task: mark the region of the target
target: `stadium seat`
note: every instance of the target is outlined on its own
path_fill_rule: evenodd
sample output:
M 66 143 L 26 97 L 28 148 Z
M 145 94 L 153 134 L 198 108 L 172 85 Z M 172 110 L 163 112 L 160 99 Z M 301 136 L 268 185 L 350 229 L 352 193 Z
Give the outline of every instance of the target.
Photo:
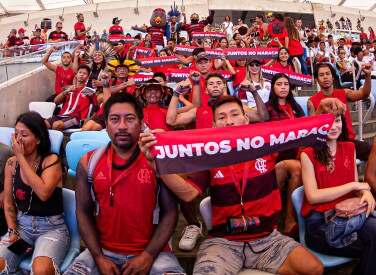
M 29 105 L 29 111 L 34 111 L 39 113 L 42 117 L 46 119 L 52 117 L 53 115 L 53 113 L 56 107 L 56 104 L 52 102 L 30 102 Z
M 79 140 L 81 139 L 94 140 L 106 142 L 109 142 L 110 140 L 110 139 L 107 132 L 105 131 L 80 131 L 82 132 L 77 132 L 73 133 L 70 137 L 70 140 Z
M 308 116 L 308 109 L 307 105 L 308 99 L 311 97 L 307 96 L 300 96 L 298 97 L 294 97 L 295 101 L 301 106 L 306 116 Z
M 0 143 L 2 143 L 6 145 L 11 146 L 12 142 L 11 138 L 8 136 L 1 134 L 0 135 Z
M 66 155 L 69 168 L 68 170 L 68 174 L 73 177 L 77 176 L 76 175 L 76 171 L 77 165 L 81 157 L 86 153 L 107 144 L 107 142 L 102 141 L 83 139 L 79 139 L 81 140 L 77 140 L 69 141 L 66 146 Z
M 305 218 L 301 215 L 301 211 L 303 202 L 304 192 L 304 187 L 302 186 L 293 191 L 292 200 L 298 219 L 299 227 L 299 234 L 300 242 L 303 246 L 307 247 L 305 241 L 305 231 L 306 223 Z M 310 251 L 312 253 L 318 257 L 325 267 L 332 267 L 340 265 L 348 262 L 354 260 L 351 258 L 349 258 L 333 256 L 322 254 L 314 251 L 308 248 Z
M 212 228 L 212 214 L 211 199 L 210 197 L 206 197 L 206 198 L 202 200 L 199 207 L 200 207 L 200 212 L 204 222 L 208 231 Z M 255 269 L 243 268 L 245 269 L 240 270 L 238 274 L 239 275 L 260 275 L 273 274 L 267 272 Z
M 60 267 L 61 273 L 65 271 L 77 256 L 80 251 L 80 235 L 78 229 L 76 217 L 76 209 L 75 196 L 75 192 L 71 190 L 63 188 L 63 196 L 64 216 L 65 222 L 70 234 L 70 247 L 64 260 Z M 31 256 L 20 263 L 20 267 L 25 270 L 31 270 L 30 266 L 31 260 Z
M 51 152 L 58 154 L 60 153 L 60 149 L 63 139 L 63 134 L 59 131 L 53 130 L 49 130 L 48 129 L 51 143 Z M 5 136 L 10 143 L 9 146 L 11 145 L 12 141 L 12 134 L 14 133 L 15 129 L 11 127 L 0 127 L 0 135 Z
M 76 132 L 78 132 L 82 131 L 81 125 L 80 128 L 74 128 L 66 129 L 62 131 L 64 133 L 62 134 L 70 135 Z M 93 106 L 93 104 L 90 104 L 88 112 L 86 119 L 87 117 L 87 119 L 91 117 L 92 110 Z

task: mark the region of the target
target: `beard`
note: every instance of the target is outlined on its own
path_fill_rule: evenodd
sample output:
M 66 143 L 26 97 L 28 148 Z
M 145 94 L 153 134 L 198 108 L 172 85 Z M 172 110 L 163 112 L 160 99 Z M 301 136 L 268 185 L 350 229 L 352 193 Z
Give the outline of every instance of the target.
M 191 23 L 194 24 L 198 24 L 199 23 L 199 19 L 191 19 Z

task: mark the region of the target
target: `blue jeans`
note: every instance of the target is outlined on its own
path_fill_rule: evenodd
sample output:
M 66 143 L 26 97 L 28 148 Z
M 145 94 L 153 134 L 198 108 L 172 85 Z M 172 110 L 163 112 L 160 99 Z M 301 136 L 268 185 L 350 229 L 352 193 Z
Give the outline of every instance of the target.
M 69 232 L 65 224 L 64 217 L 62 214 L 53 216 L 42 217 L 25 215 L 21 212 L 18 212 L 17 218 L 19 229 L 20 238 L 32 245 L 33 249 L 28 255 L 22 254 L 24 255 L 18 256 L 6 248 L 11 244 L 6 240 L 9 240 L 9 234 L 4 235 L 0 243 L 0 258 L 6 258 L 6 269 L 1 273 L 12 274 L 16 273 L 20 262 L 32 254 L 31 264 L 36 257 L 49 257 L 53 262 L 55 269 L 57 269 L 62 263 L 70 246 L 70 239 Z
M 305 240 L 308 247 L 317 252 L 329 255 L 347 257 L 360 258 L 361 260 L 354 270 L 353 274 L 374 274 L 376 267 L 376 218 L 371 214 L 358 232 L 357 231 L 358 237 L 356 241 L 343 248 L 334 248 L 327 243 L 325 234 L 326 228 L 324 214 L 313 211 L 307 218 L 307 222 Z
M 301 64 L 301 70 L 303 74 L 307 75 L 309 74 L 308 71 L 306 62 L 307 54 L 307 48 L 303 48 L 304 52 L 303 53 L 299 58 L 299 60 Z
M 95 275 L 100 274 L 95 262 L 89 250 L 85 249 L 74 261 L 64 273 L 66 275 L 70 274 L 91 275 Z M 169 252 L 161 252 L 155 260 L 149 274 L 154 275 L 160 275 L 166 272 L 184 273 L 184 271 L 173 254 Z M 125 263 L 130 260 L 136 257 L 138 255 L 126 255 L 114 253 L 104 249 L 102 250 L 106 257 L 113 261 L 119 268 Z

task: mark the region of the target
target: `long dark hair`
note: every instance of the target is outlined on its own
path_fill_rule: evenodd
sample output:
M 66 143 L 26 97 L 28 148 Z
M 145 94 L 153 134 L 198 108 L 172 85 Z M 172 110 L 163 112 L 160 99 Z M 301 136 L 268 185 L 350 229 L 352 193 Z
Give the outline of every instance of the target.
M 333 164 L 333 161 L 329 147 L 325 144 L 324 148 L 320 150 L 318 149 L 314 149 L 314 157 L 322 164 L 332 173 L 333 172 L 335 168 Z M 346 122 L 345 114 L 341 114 L 342 125 L 342 129 L 341 133 L 337 139 L 337 141 L 348 141 L 348 130 Z
M 278 97 L 275 92 L 274 87 L 275 84 L 278 79 L 283 78 L 287 79 L 289 83 L 289 92 L 286 98 L 286 100 L 290 105 L 291 106 L 293 111 L 297 114 L 297 118 L 298 117 L 304 116 L 301 114 L 299 107 L 298 109 L 298 104 L 295 100 L 292 91 L 292 86 L 289 78 L 286 74 L 282 73 L 278 73 L 273 76 L 271 86 L 271 90 L 269 99 L 269 103 L 280 117 L 282 110 L 280 110 L 278 101 Z
M 48 131 L 44 120 L 39 113 L 35 112 L 27 112 L 18 116 L 15 125 L 20 122 L 24 124 L 37 138 L 39 138 L 40 142 L 37 146 L 37 151 L 39 155 L 43 158 L 51 154 L 50 149 L 51 151 L 51 142 L 49 137 L 49 133 Z
M 282 48 L 279 48 L 277 56 L 276 61 L 280 62 L 279 53 L 280 55 L 281 50 L 286 50 L 289 56 L 288 60 L 287 61 L 288 64 L 291 64 L 290 59 L 291 59 L 291 55 L 288 49 L 289 48 L 284 47 L 280 47 Z

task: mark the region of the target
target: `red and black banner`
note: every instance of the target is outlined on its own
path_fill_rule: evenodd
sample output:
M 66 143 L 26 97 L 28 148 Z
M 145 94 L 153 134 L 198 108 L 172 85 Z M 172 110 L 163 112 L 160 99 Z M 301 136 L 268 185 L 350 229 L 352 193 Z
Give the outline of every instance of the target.
M 135 54 L 135 56 L 141 55 L 142 56 L 146 56 L 150 57 L 153 53 L 154 50 L 150 48 L 141 47 L 137 47 Z
M 176 54 L 180 54 L 186 56 L 191 56 L 193 52 L 197 47 L 193 46 L 187 46 L 177 45 L 175 48 L 174 53 Z
M 262 68 L 263 77 L 267 79 L 271 80 L 275 74 L 279 73 L 283 73 L 287 75 L 290 79 L 290 83 L 299 86 L 312 86 L 313 82 L 313 77 L 308 75 L 301 74 L 293 72 L 286 71 L 279 69 L 272 68 L 267 66 L 262 66 L 261 70 Z
M 184 80 L 189 77 L 191 70 L 189 69 L 171 69 L 170 71 L 169 69 L 168 81 L 171 82 L 179 82 Z M 221 74 L 226 80 L 226 81 L 230 81 L 232 77 L 231 73 L 228 71 L 219 70 L 215 70 L 211 72 L 216 72 Z
M 224 50 L 220 49 L 205 49 L 205 53 L 209 56 L 209 58 L 217 59 L 221 59 L 224 52 Z
M 171 64 L 180 64 L 180 63 L 179 59 L 175 56 L 165 56 L 167 57 L 162 57 L 148 58 L 140 59 L 141 65 L 145 67 L 151 67 L 164 65 Z
M 125 44 L 135 43 L 134 42 L 134 38 L 132 37 L 121 37 L 117 36 L 119 37 L 109 38 L 108 41 L 113 44 L 117 44 L 120 40 L 124 40 Z
M 224 50 L 224 51 L 228 60 L 237 60 L 248 59 L 253 58 L 268 59 L 276 58 L 278 55 L 278 48 L 228 48 Z
M 217 40 L 223 37 L 227 37 L 227 35 L 223 33 L 219 32 L 194 32 L 192 36 L 192 39 L 201 39 L 210 38 L 216 40 Z
M 153 75 L 148 75 L 136 73 L 137 74 L 134 74 L 132 78 L 134 79 L 136 87 L 137 86 L 138 86 L 144 83 L 150 79 L 152 79 Z
M 166 174 L 183 173 L 206 170 L 235 164 L 257 159 L 270 154 L 281 151 L 299 147 L 314 147 L 318 149 L 323 147 L 334 119 L 333 114 L 324 114 L 326 115 L 315 116 L 279 121 L 228 127 L 190 130 L 158 133 L 156 133 L 157 144 L 153 147 L 152 151 L 157 167 L 157 172 L 161 175 Z

